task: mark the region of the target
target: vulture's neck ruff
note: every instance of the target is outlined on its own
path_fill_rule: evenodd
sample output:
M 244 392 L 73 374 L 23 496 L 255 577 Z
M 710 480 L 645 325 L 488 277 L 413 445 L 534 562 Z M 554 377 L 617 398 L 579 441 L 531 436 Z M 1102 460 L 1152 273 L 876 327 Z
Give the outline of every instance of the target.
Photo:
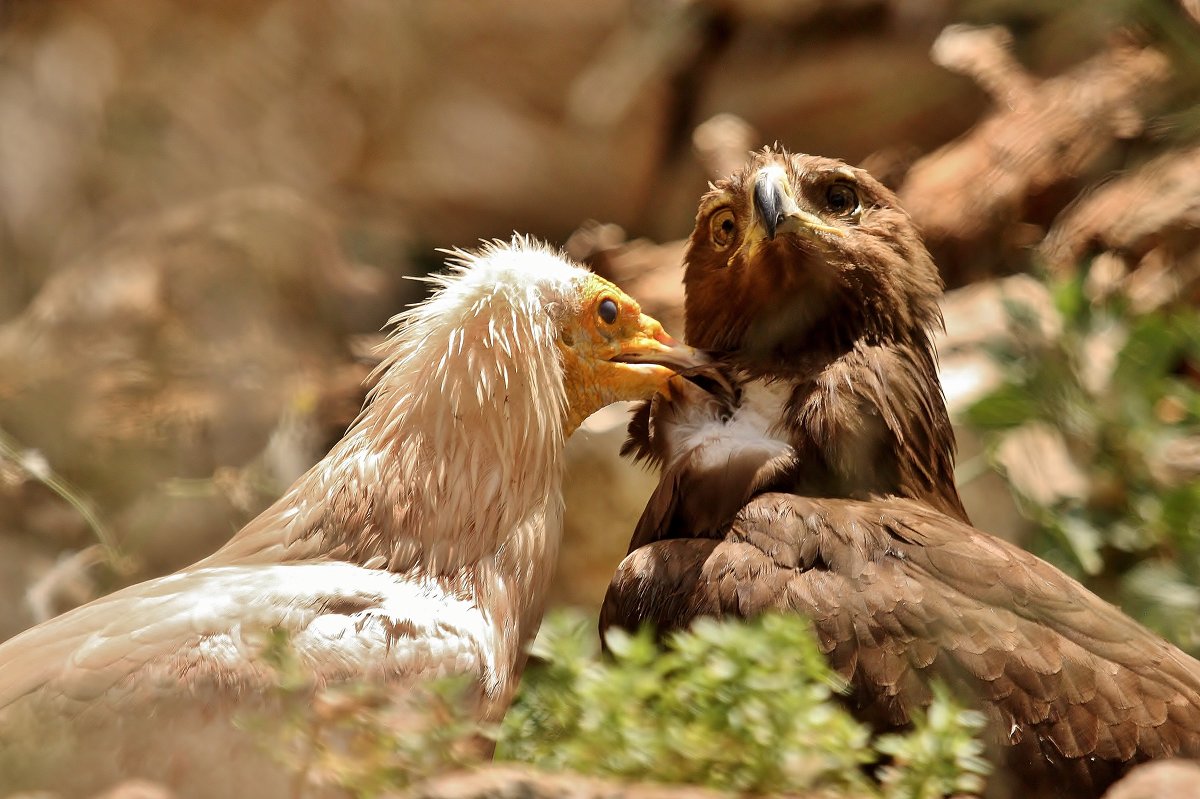
M 612 401 L 650 396 L 672 373 L 662 365 L 693 366 L 698 354 L 670 338 L 618 288 L 543 247 L 518 237 L 510 245 L 496 243 L 476 253 L 453 252 L 448 274 L 430 278 L 434 296 L 397 317 L 365 409 L 340 442 L 271 507 L 206 562 L 216 564 L 293 561 L 329 558 L 439 583 L 441 589 L 491 608 L 511 608 L 521 624 L 535 621 L 555 563 L 561 525 L 562 451 L 565 439 L 583 417 Z
M 563 425 L 567 400 L 554 313 L 556 305 L 573 302 L 588 274 L 581 269 L 563 270 L 561 262 L 545 252 L 546 263 L 493 249 L 480 258 L 458 253 L 455 272 L 431 279 L 438 292 L 433 299 L 399 316 L 366 409 L 339 447 L 330 477 L 350 486 L 361 478 L 383 492 L 371 498 L 370 525 L 379 531 L 356 557 L 385 557 L 389 568 L 402 571 L 417 565 L 434 573 L 451 572 L 521 541 L 503 540 L 552 496 L 556 516 L 562 467 L 558 455 L 569 432 Z
M 557 517 L 561 466 L 557 455 L 567 434 L 563 420 L 567 402 L 553 311 L 555 303 L 571 302 L 588 274 L 581 269 L 568 269 L 548 252 L 519 252 L 492 247 L 477 257 L 458 252 L 450 274 L 432 278 L 435 297 L 398 316 L 366 408 L 331 455 L 290 492 L 291 526 L 297 536 L 320 538 L 323 546 L 354 562 L 404 573 L 414 569 L 436 575 L 451 574 L 502 551 L 525 563 L 538 561 L 541 554 L 527 551 L 535 542 L 519 540 L 532 513 L 544 510 Z

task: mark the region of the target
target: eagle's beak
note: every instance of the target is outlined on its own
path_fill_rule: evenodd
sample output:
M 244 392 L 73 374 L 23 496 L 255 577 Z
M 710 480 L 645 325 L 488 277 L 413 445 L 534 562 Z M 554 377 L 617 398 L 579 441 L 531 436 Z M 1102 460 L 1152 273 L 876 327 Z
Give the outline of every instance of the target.
M 704 353 L 673 338 L 666 333 L 658 321 L 642 313 L 639 322 L 639 328 L 636 334 L 621 341 L 618 350 L 611 360 L 624 363 L 641 364 L 655 364 L 668 367 L 676 371 L 683 371 L 708 364 L 710 360 Z
M 818 231 L 843 236 L 845 231 L 827 224 L 819 217 L 800 208 L 796 200 L 785 170 L 781 166 L 773 164 L 761 168 L 756 176 L 753 193 L 754 206 L 760 222 L 769 240 L 773 240 L 778 232 L 810 233 Z

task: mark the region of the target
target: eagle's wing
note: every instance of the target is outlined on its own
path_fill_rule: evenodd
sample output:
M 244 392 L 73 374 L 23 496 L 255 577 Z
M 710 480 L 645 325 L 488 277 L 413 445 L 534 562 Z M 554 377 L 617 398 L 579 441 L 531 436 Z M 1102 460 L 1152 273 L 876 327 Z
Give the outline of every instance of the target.
M 1079 779 L 1105 781 L 1113 763 L 1179 754 L 1200 755 L 1200 671 L 1196 662 L 1048 564 L 1018 548 L 914 502 L 899 500 L 868 502 L 810 498 L 774 493 L 757 497 L 744 508 L 722 540 L 685 538 L 658 541 L 635 551 L 622 562 L 610 586 L 601 615 L 601 630 L 614 625 L 632 629 L 648 622 L 663 631 L 687 626 L 697 616 L 749 617 L 770 610 L 799 612 L 811 619 L 830 662 L 852 683 L 852 702 L 863 718 L 882 728 L 906 724 L 914 709 L 929 702 L 928 678 L 937 676 L 978 701 L 991 715 L 993 738 L 1030 769 L 1049 762 L 1078 761 Z

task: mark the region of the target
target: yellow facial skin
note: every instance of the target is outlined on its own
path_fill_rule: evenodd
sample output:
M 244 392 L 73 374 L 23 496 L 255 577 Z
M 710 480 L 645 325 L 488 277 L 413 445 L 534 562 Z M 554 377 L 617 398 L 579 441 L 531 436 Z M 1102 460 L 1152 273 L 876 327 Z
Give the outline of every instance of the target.
M 638 303 L 607 280 L 591 274 L 581 293 L 583 301 L 577 313 L 564 321 L 559 344 L 563 359 L 568 402 L 565 430 L 569 435 L 593 412 L 616 401 L 646 399 L 663 387 L 676 371 L 702 365 L 709 360 L 700 352 L 667 335 L 659 322 L 641 312 Z

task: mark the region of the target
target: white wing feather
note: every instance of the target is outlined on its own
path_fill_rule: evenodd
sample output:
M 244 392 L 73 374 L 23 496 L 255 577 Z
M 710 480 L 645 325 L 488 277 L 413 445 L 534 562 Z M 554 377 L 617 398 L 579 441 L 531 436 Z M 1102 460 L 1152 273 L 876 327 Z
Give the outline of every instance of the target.
M 0 713 L 23 697 L 38 693 L 43 698 L 90 702 L 112 691 L 115 699 L 134 684 L 127 680 L 134 672 L 175 663 L 227 672 L 251 669 L 265 642 L 265 633 L 274 628 L 286 631 L 298 656 L 321 678 L 332 680 L 379 672 L 402 679 L 475 671 L 486 682 L 496 667 L 488 659 L 488 621 L 477 607 L 448 593 L 431 580 L 417 580 L 339 562 L 213 567 L 174 574 L 133 586 L 58 617 L 0 644 Z

